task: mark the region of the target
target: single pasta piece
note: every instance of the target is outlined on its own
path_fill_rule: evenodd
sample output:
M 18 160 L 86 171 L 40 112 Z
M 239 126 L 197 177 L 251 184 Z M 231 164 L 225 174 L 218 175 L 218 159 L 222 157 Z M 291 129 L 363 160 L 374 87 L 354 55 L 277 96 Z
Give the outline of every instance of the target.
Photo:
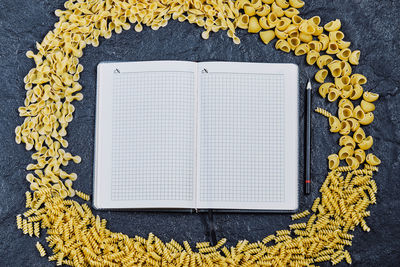
M 89 201 L 90 200 L 90 196 L 80 191 L 76 190 L 75 191 L 76 195 L 82 199 L 86 201 Z
M 360 164 L 364 162 L 366 158 L 366 156 L 364 150 L 360 149 L 356 149 L 354 152 L 354 157 L 358 160 Z
M 370 153 L 366 156 L 366 160 L 368 164 L 372 166 L 376 166 L 380 164 L 381 164 L 381 160 L 373 154 L 371 153 Z
M 322 43 L 318 41 L 315 40 L 308 43 L 308 44 L 310 48 L 310 50 L 315 50 L 313 51 L 320 52 L 322 49 Z
M 361 52 L 358 50 L 354 50 L 351 54 L 349 58 L 349 62 L 353 65 L 358 65 L 359 63 L 360 56 Z
M 374 119 L 374 116 L 372 112 L 368 112 L 368 114 L 367 112 L 362 120 L 359 120 L 359 123 L 362 125 L 368 125 L 372 123 Z
M 376 101 L 379 97 L 379 94 L 370 92 L 365 91 L 367 92 L 364 92 L 363 97 L 364 100 L 368 102 L 372 102 Z
M 300 12 L 295 8 L 290 8 L 285 10 L 284 9 L 284 13 L 286 17 L 291 18 L 294 16 L 299 14 Z
M 369 136 L 367 137 L 358 144 L 359 148 L 363 150 L 367 150 L 371 148 L 373 144 L 373 140 L 372 136 Z
M 257 33 L 262 29 L 259 23 L 257 18 L 255 17 L 251 17 L 249 21 L 248 32 L 253 33 Z
M 340 61 L 332 61 L 332 62 L 328 64 L 328 68 L 329 68 L 333 77 L 336 78 L 340 76 L 342 72 L 342 68 L 341 63 Z
M 23 229 L 23 224 L 21 214 L 18 214 L 16 217 L 17 229 Z
M 275 47 L 280 50 L 284 52 L 289 53 L 291 50 L 289 45 L 287 41 L 281 39 L 277 41 Z
M 258 15 L 260 17 L 264 17 L 268 15 L 271 11 L 271 9 L 269 5 L 263 5 L 261 8 L 256 11 L 256 15 Z
M 305 210 L 305 211 L 295 214 L 291 216 L 293 221 L 294 220 L 300 219 L 306 217 L 310 214 L 309 210 Z
M 303 43 L 296 47 L 295 51 L 295 55 L 298 56 L 300 56 L 308 53 L 309 52 L 309 48 L 308 44 Z
M 360 121 L 363 120 L 365 116 L 365 112 L 362 110 L 361 105 L 360 107 L 359 105 L 355 107 L 353 111 L 353 117 Z
M 356 84 L 354 85 L 353 86 L 353 92 L 351 96 L 350 97 L 351 100 L 356 100 L 360 98 L 363 94 L 363 88 L 360 84 Z
M 315 80 L 320 83 L 323 84 L 328 74 L 328 71 L 326 69 L 322 69 L 318 71 L 315 75 Z
M 292 7 L 297 9 L 303 7 L 305 3 L 303 2 L 305 1 L 299 0 L 289 0 L 290 7 L 291 5 Z
M 365 113 L 367 113 L 375 110 L 375 105 L 370 102 L 368 102 L 364 100 L 362 100 L 360 104 L 361 107 Z
M 338 89 L 334 88 L 330 88 L 330 90 L 328 94 L 328 98 L 327 96 L 328 101 L 333 102 L 337 100 L 341 95 L 341 93 Z
M 297 37 L 289 37 L 291 38 L 287 38 L 289 39 L 287 40 L 291 49 L 294 50 L 299 46 L 301 42 L 299 38 Z
M 338 31 L 341 27 L 341 21 L 338 19 L 334 20 L 336 21 L 327 22 L 329 23 L 325 24 L 324 29 L 329 32 Z
M 328 50 L 327 49 L 330 41 L 328 36 L 324 34 L 322 34 L 318 36 L 318 38 L 322 45 L 322 51 Z
M 267 30 L 269 31 L 261 31 L 259 34 L 262 41 L 266 44 L 267 44 L 272 41 L 275 37 L 275 32 L 271 30 Z
M 346 48 L 342 50 L 337 54 L 336 55 L 338 58 L 344 61 L 348 61 L 349 58 L 351 54 L 351 50 L 347 48 Z
M 354 170 L 358 169 L 358 168 L 360 164 L 360 162 L 354 157 L 347 157 L 346 159 L 346 163 L 350 166 L 352 170 Z
M 287 39 L 288 35 L 286 32 L 278 30 L 279 29 L 275 28 L 275 34 L 277 38 L 282 39 Z
M 289 7 L 289 2 L 288 2 L 285 0 L 276 0 L 275 3 L 280 7 L 283 9 L 285 9 Z
M 316 112 L 323 115 L 323 116 L 328 117 L 328 118 L 332 116 L 332 114 L 326 110 L 319 107 L 318 106 L 315 110 L 315 112 Z
M 327 54 L 336 54 L 340 51 L 338 46 L 336 42 L 334 41 L 330 41 L 328 45 L 327 52 L 326 50 Z
M 340 124 L 341 128 L 339 132 L 342 135 L 348 135 L 350 133 L 351 129 L 350 124 L 346 121 L 342 121 Z
M 46 256 L 46 252 L 43 247 L 39 242 L 36 242 L 36 247 L 39 252 L 41 257 L 42 257 Z
M 280 19 L 276 27 L 279 31 L 285 31 L 291 23 L 292 22 L 291 19 L 284 17 Z
M 320 55 L 317 51 L 313 50 L 312 50 L 307 53 L 306 62 L 310 65 L 314 65 L 319 57 Z M 290 42 L 289 43 L 290 45 Z
M 341 128 L 340 120 L 336 117 L 334 116 L 333 116 L 329 117 L 329 119 L 330 131 L 334 133 L 335 132 L 339 132 Z
M 341 148 L 338 154 L 339 155 L 339 159 L 342 160 L 348 158 L 346 157 L 351 157 L 354 153 L 354 148 L 350 146 L 346 146 Z
M 356 144 L 354 140 L 351 136 L 345 135 L 347 136 L 342 136 L 339 140 L 339 145 L 343 147 L 344 146 L 351 146 L 354 150 L 356 146 Z

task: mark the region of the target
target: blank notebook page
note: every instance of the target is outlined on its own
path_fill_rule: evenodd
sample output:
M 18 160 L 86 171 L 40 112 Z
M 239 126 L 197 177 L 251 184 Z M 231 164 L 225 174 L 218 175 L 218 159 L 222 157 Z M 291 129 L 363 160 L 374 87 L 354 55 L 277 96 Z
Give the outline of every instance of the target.
M 106 170 L 110 176 L 101 182 L 101 187 L 106 186 L 104 182 L 110 182 L 107 194 L 99 197 L 107 197 L 107 201 L 97 200 L 107 206 L 136 208 L 169 207 L 181 207 L 190 208 L 194 206 L 193 180 L 194 170 L 194 133 L 195 129 L 194 112 L 194 69 L 189 65 L 185 65 L 176 68 L 164 63 L 158 65 L 159 70 L 154 70 L 154 62 L 147 71 L 145 63 L 132 64 L 127 72 L 118 64 L 118 71 L 112 72 L 112 87 L 109 91 L 110 116 L 111 122 L 104 126 L 111 128 L 110 171 Z M 98 142 L 107 142 L 105 139 Z M 102 109 L 107 110 L 103 104 Z M 164 64 L 166 69 L 161 69 Z M 104 174 L 99 171 L 98 175 Z
M 208 69 L 199 73 L 199 176 L 198 180 L 199 188 L 198 208 L 247 209 L 295 209 L 297 205 L 297 173 L 293 176 L 291 169 L 297 169 L 297 144 L 293 139 L 297 139 L 297 74 L 291 76 L 295 81 L 296 88 L 289 86 L 290 81 L 287 72 L 272 68 L 263 70 L 264 66 L 257 66 L 258 70 L 251 70 L 251 64 L 245 63 L 236 63 L 232 66 L 221 63 L 205 63 L 198 69 Z M 292 97 L 284 93 L 289 90 L 294 90 Z M 292 124 L 289 128 L 286 120 L 293 118 Z M 288 103 L 294 103 L 293 107 L 288 107 Z M 293 64 L 285 67 L 293 69 Z M 290 136 L 287 131 L 293 131 Z M 295 156 L 291 155 L 290 149 Z

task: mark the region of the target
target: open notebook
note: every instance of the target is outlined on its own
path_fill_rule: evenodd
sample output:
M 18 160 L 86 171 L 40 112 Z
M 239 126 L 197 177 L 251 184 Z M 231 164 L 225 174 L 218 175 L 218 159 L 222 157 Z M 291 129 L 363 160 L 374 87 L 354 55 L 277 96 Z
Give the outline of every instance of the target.
M 104 209 L 112 208 L 153 209 L 202 209 L 282 211 L 292 211 L 298 208 L 298 67 L 292 64 L 241 63 L 233 62 L 206 62 L 200 63 L 181 61 L 153 61 L 145 62 L 99 63 L 98 69 L 95 160 L 94 181 L 94 207 Z

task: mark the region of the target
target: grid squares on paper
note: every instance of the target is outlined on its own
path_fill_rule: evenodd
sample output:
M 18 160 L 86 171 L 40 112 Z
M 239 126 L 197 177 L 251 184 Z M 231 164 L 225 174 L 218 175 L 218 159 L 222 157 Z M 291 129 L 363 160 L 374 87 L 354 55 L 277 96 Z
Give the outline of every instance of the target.
M 112 123 L 112 177 L 111 200 L 182 200 L 189 201 L 193 200 L 194 140 L 194 72 L 173 71 L 171 72 L 142 72 L 114 73 L 113 78 Z
M 284 95 L 285 87 L 283 74 L 216 73 L 205 73 L 200 76 L 201 88 L 199 95 L 200 101 L 200 189 L 200 201 L 241 202 L 285 202 L 285 129 L 284 125 L 285 117 L 285 102 Z

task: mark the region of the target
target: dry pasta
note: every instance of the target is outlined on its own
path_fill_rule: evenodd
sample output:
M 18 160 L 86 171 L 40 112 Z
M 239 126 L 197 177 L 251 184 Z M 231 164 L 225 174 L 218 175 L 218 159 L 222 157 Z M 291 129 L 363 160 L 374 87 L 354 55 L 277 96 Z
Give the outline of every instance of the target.
M 371 178 L 381 160 L 370 153 L 364 153 L 374 144 L 371 136 L 366 137 L 362 127 L 373 122 L 375 105 L 371 103 L 378 99 L 379 95 L 364 91 L 362 86 L 368 81 L 365 76 L 352 73 L 351 65 L 359 64 L 360 50 L 349 50 L 350 42 L 344 40 L 340 19 L 320 26 L 321 19 L 317 16 L 307 19 L 300 17 L 297 9 L 305 5 L 302 0 L 222 1 L 217 2 L 191 1 L 156 1 L 152 2 L 120 1 L 82 1 L 66 1 L 64 10 L 55 11 L 60 20 L 37 46 L 38 53 L 27 51 L 27 56 L 33 60 L 36 66 L 24 78 L 27 94 L 24 107 L 19 108 L 20 115 L 26 117 L 25 121 L 15 129 L 15 142 L 25 144 L 26 150 L 36 150 L 31 158 L 37 162 L 28 165 L 27 169 L 31 171 L 26 178 L 32 191 L 26 193 L 27 220 L 17 215 L 17 226 L 25 234 L 39 236 L 41 228 L 46 229 L 46 240 L 53 253 L 49 258 L 58 264 L 103 266 L 132 265 L 229 265 L 308 265 L 312 263 L 331 260 L 335 264 L 344 259 L 351 262 L 351 258 L 345 247 L 351 245 L 348 231 L 354 230 L 358 224 L 365 232 L 370 230 L 363 218 L 369 215 L 367 206 L 375 202 L 376 183 Z M 322 84 L 319 89 L 320 95 L 332 102 L 339 100 L 339 113 L 335 116 L 322 109 L 316 110 L 329 118 L 330 131 L 344 136 L 338 142 L 343 146 L 339 152 L 328 157 L 329 172 L 321 189 L 321 196 L 316 199 L 311 209 L 292 216 L 295 220 L 311 215 L 308 223 L 298 223 L 290 226 L 294 233 L 287 230 L 277 230 L 277 236 L 269 235 L 260 242 L 239 241 L 236 247 L 222 247 L 227 240 L 222 238 L 214 248 L 205 243 L 197 243 L 198 252 L 193 252 L 187 242 L 183 242 L 183 247 L 174 240 L 165 244 L 151 233 L 147 239 L 140 237 L 130 238 L 126 235 L 112 232 L 106 228 L 106 221 L 93 214 L 88 206 L 69 199 L 76 195 L 86 201 L 90 199 L 89 195 L 74 189 L 72 183 L 78 175 L 61 170 L 70 162 L 79 163 L 82 159 L 65 151 L 69 144 L 63 137 L 67 136 L 67 126 L 73 119 L 75 109 L 71 102 L 82 100 L 81 87 L 78 81 L 83 68 L 78 61 L 87 45 L 98 46 L 100 38 L 110 38 L 113 32 L 119 33 L 130 28 L 134 22 L 134 30 L 142 32 L 144 25 L 156 30 L 167 25 L 170 19 L 192 23 L 204 28 L 201 38 L 208 39 L 213 32 L 225 30 L 234 43 L 239 44 L 240 40 L 236 35 L 237 28 L 246 29 L 252 33 L 259 33 L 261 40 L 267 45 L 277 36 L 276 48 L 288 53 L 294 51 L 294 55 L 306 55 L 307 64 L 316 64 L 320 69 L 315 78 Z M 351 101 L 362 97 L 363 101 L 355 108 Z M 335 83 L 323 83 L 328 76 L 333 76 Z M 338 167 L 341 160 L 346 161 L 349 166 Z M 45 253 L 43 247 L 37 243 L 40 254 Z

